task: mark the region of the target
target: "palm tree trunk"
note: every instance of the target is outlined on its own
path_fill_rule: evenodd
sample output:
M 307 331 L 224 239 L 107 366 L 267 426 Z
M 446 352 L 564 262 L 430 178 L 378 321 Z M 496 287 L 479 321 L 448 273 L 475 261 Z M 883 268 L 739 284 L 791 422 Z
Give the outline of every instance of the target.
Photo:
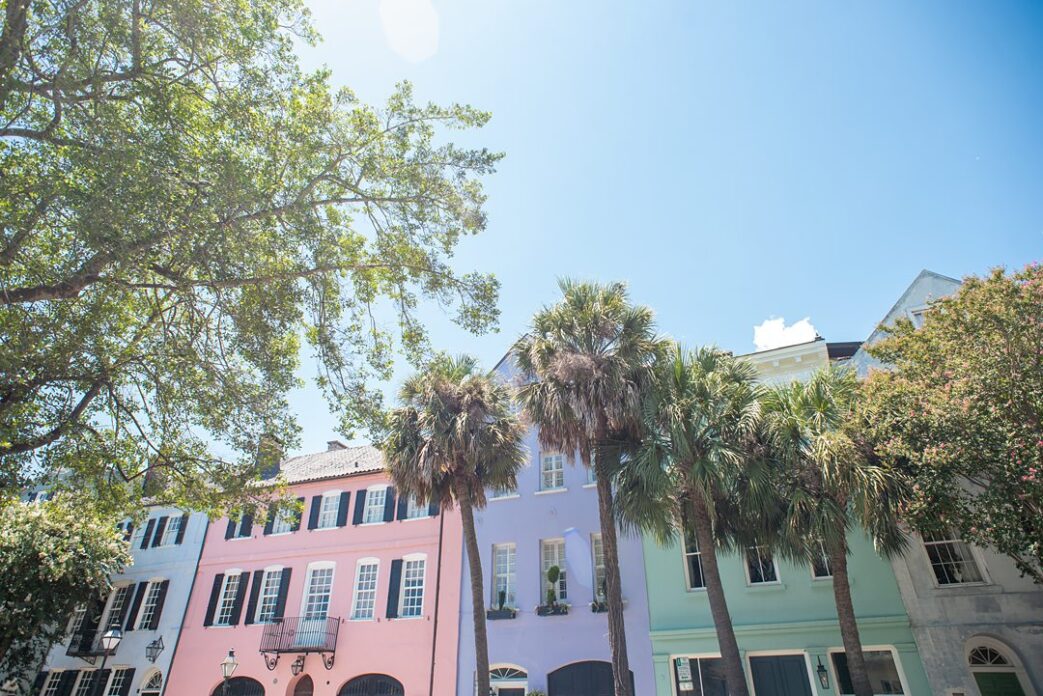
M 474 522 L 473 511 L 469 490 L 463 481 L 455 481 L 456 500 L 460 506 L 465 545 L 469 567 L 472 598 L 473 621 L 476 661 L 477 696 L 487 696 L 491 692 L 490 681 L 487 630 L 486 626 L 484 581 Z
M 842 539 L 839 543 L 831 545 L 829 549 L 830 561 L 833 577 L 832 581 L 839 624 L 845 650 L 848 668 L 855 696 L 873 696 L 873 690 L 867 671 L 851 596 L 847 570 L 847 541 Z
M 748 686 L 721 580 L 716 553 L 716 546 L 709 514 L 705 501 L 697 493 L 693 498 L 693 510 L 692 521 L 699 548 L 705 585 L 723 662 L 728 693 L 732 696 L 749 696 Z
M 605 566 L 609 635 L 611 649 L 615 696 L 632 696 L 623 611 L 623 605 L 619 567 L 617 538 L 611 481 L 607 473 L 597 471 L 595 467 L 598 497 L 602 547 Z M 591 462 L 585 461 L 585 465 L 589 467 Z

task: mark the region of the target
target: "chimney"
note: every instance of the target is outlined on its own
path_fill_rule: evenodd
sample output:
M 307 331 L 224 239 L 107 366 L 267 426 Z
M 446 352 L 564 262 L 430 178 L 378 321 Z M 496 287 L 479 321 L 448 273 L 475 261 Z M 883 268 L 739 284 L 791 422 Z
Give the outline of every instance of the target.
M 257 458 L 257 463 L 262 480 L 269 480 L 274 478 L 280 473 L 283 454 L 283 443 L 277 436 L 265 434 L 258 439 Z
M 334 440 L 327 441 L 327 451 L 343 450 L 348 448 L 345 444 L 338 440 L 334 439 Z

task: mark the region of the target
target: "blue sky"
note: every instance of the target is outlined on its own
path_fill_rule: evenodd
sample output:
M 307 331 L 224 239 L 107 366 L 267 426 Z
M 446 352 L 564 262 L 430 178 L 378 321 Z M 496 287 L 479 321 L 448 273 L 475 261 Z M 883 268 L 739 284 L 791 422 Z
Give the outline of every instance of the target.
M 688 344 L 714 343 L 737 352 L 753 351 L 753 327 L 775 316 L 791 324 L 806 317 L 829 340 L 862 340 L 922 268 L 958 277 L 1002 265 L 1015 268 L 1043 255 L 1043 4 L 1026 2 L 698 3 L 587 1 L 314 0 L 309 3 L 324 42 L 301 52 L 307 67 L 331 67 L 336 83 L 350 86 L 367 102 L 382 102 L 397 80 L 409 79 L 421 100 L 470 103 L 494 113 L 487 128 L 455 139 L 507 153 L 498 172 L 487 180 L 489 229 L 460 246 L 459 268 L 494 272 L 502 282 L 500 333 L 477 338 L 454 328 L 437 312 L 425 312 L 437 348 L 475 354 L 489 367 L 499 359 L 538 307 L 555 299 L 558 276 L 628 281 L 634 300 L 655 308 L 662 331 Z M 337 424 L 312 386 L 292 395 L 303 427 L 301 450 L 321 450 Z M 301 377 L 310 379 L 315 371 L 307 355 Z

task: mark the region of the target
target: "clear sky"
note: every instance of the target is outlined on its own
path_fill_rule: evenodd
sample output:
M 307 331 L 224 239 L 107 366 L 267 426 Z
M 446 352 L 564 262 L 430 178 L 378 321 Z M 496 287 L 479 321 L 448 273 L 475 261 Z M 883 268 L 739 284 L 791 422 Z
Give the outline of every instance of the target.
M 459 269 L 493 271 L 502 282 L 500 333 L 477 338 L 455 329 L 436 313 L 427 313 L 436 348 L 475 354 L 491 368 L 540 306 L 555 299 L 558 276 L 628 281 L 633 299 L 655 308 L 662 331 L 688 344 L 714 343 L 740 353 L 754 350 L 754 327 L 773 317 L 791 325 L 805 318 L 828 340 L 862 340 L 923 267 L 958 278 L 1000 265 L 1014 268 L 1043 256 L 1043 3 L 907 1 L 758 3 L 553 0 L 311 0 L 312 14 L 325 42 L 302 51 L 306 66 L 332 68 L 335 82 L 350 86 L 367 102 L 382 102 L 397 80 L 409 79 L 421 100 L 470 103 L 494 113 L 487 128 L 456 140 L 505 152 L 507 157 L 487 183 L 489 226 L 485 234 L 465 240 L 458 253 Z M 292 396 L 303 427 L 302 451 L 322 450 L 337 424 L 311 386 Z M 306 355 L 302 376 L 310 380 L 315 370 Z

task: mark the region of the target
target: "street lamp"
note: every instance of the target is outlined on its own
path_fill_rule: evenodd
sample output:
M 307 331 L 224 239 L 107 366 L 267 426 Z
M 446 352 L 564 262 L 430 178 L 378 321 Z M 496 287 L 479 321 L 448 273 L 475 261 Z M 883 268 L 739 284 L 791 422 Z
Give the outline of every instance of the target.
M 98 671 L 95 675 L 95 679 L 92 691 L 95 696 L 101 693 L 102 686 L 101 681 L 101 676 L 104 671 L 107 658 L 109 654 L 115 651 L 122 639 L 122 633 L 120 629 L 116 628 L 112 628 L 105 632 L 100 639 L 102 650 L 102 660 L 101 665 Z
M 234 649 L 231 649 L 226 657 L 220 664 L 223 677 L 223 696 L 227 696 L 228 692 L 228 682 L 234 673 L 238 666 L 238 664 L 235 659 Z
M 821 657 L 817 657 L 818 665 L 816 671 L 821 687 L 825 690 L 829 689 L 829 677 L 827 669 L 824 666 L 821 661 Z

